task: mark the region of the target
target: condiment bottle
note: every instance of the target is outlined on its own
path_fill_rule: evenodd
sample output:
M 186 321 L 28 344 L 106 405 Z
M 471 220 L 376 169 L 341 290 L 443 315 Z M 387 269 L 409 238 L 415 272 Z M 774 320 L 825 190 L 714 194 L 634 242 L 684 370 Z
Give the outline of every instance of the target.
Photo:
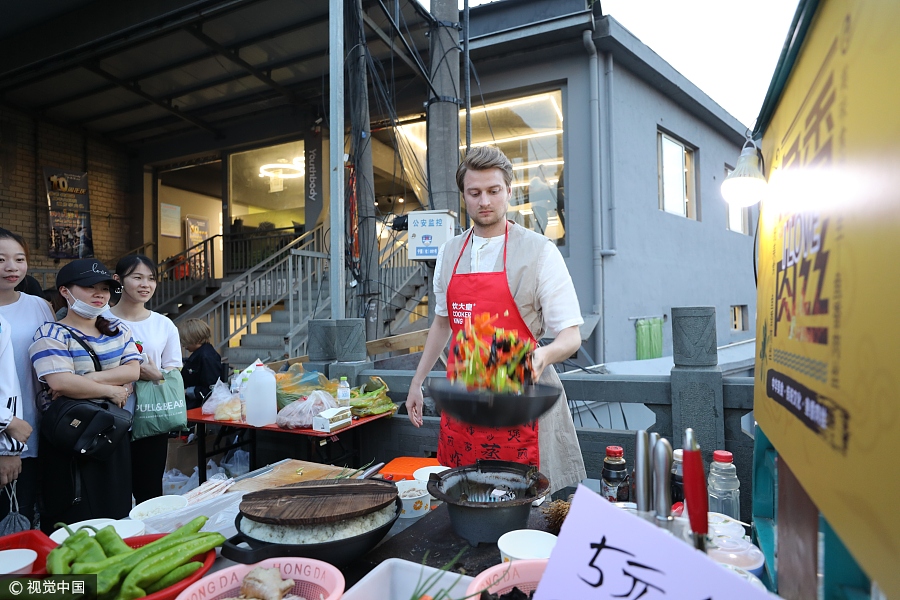
M 672 475 L 671 480 L 671 488 L 672 502 L 675 503 L 684 501 L 683 466 L 683 449 L 675 449 L 673 452 L 673 463 L 671 471 Z
M 338 407 L 345 407 L 350 405 L 350 387 L 346 376 L 342 376 L 340 379 L 337 390 L 337 395 L 336 399 Z
M 723 514 L 740 521 L 740 484 L 733 461 L 732 453 L 724 450 L 716 450 L 713 454 L 714 462 L 710 465 L 708 481 L 709 511 Z
M 626 502 L 630 500 L 628 477 L 623 449 L 619 446 L 607 446 L 601 477 L 600 494 L 611 502 Z

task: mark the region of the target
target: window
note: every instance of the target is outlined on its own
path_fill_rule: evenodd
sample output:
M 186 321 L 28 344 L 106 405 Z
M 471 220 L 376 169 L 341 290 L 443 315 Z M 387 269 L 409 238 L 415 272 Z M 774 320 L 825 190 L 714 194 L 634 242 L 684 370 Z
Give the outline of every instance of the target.
M 748 305 L 731 305 L 731 311 L 732 325 L 731 327 L 732 331 L 745 331 L 749 330 Z
M 696 220 L 698 219 L 695 185 L 694 162 L 694 151 L 681 142 L 664 133 L 658 132 L 658 167 L 659 189 L 659 207 L 666 212 Z
M 472 147 L 492 144 L 501 149 L 513 163 L 514 175 L 508 217 L 512 221 L 554 240 L 559 247 L 565 244 L 565 213 L 562 94 L 561 89 L 488 104 L 472 108 Z M 460 112 L 461 140 L 465 140 L 465 111 Z
M 729 230 L 745 234 L 750 236 L 750 229 L 751 213 L 749 207 L 740 207 L 731 205 L 726 202 L 727 214 L 727 226 Z M 724 172 L 726 178 L 734 170 L 726 165 Z

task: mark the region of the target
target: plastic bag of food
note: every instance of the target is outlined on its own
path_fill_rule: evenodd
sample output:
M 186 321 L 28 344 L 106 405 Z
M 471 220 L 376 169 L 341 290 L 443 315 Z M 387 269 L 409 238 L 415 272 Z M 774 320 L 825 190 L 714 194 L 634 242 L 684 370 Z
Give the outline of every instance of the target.
M 369 382 L 351 391 L 351 399 L 350 403 L 352 415 L 360 417 L 369 416 L 391 411 L 395 413 L 397 411 L 397 407 L 387 395 L 388 387 L 384 381 L 378 377 L 370 377 Z
M 236 477 L 244 474 L 249 471 L 249 452 L 238 448 L 229 453 L 222 462 L 221 465 L 231 477 Z
M 183 493 L 182 489 L 188 481 L 189 477 L 185 475 L 178 469 L 172 469 L 165 472 L 163 476 L 163 495 L 179 495 Z
M 238 395 L 234 395 L 228 400 L 219 404 L 216 408 L 214 414 L 214 420 L 221 421 L 242 421 L 244 412 L 241 400 Z
M 304 400 L 298 400 L 291 403 L 278 413 L 275 423 L 280 427 L 290 429 L 311 427 L 314 416 L 327 409 L 337 407 L 337 403 L 334 397 L 327 392 L 320 390 L 315 390 Z
M 278 410 L 281 410 L 291 403 L 309 395 L 316 390 L 326 390 L 331 384 L 323 374 L 316 371 L 305 372 L 301 363 L 295 363 L 286 371 L 276 373 L 276 395 Z
M 214 415 L 218 406 L 232 399 L 232 395 L 229 386 L 220 380 L 218 380 L 214 386 L 210 395 L 202 406 L 202 414 L 207 415 Z

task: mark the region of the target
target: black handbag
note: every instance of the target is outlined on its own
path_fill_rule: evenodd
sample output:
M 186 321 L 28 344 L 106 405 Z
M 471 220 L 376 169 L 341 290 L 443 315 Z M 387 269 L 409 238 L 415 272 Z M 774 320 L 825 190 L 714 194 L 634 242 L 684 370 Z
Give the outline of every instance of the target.
M 49 402 L 42 415 L 41 433 L 45 440 L 57 449 L 70 452 L 76 456 L 88 456 L 97 460 L 107 460 L 113 453 L 121 440 L 127 436 L 132 423 L 132 414 L 108 400 L 74 399 L 61 396 Z M 102 367 L 94 350 L 71 328 L 61 325 L 70 331 L 71 335 L 91 356 L 96 371 L 101 371 Z

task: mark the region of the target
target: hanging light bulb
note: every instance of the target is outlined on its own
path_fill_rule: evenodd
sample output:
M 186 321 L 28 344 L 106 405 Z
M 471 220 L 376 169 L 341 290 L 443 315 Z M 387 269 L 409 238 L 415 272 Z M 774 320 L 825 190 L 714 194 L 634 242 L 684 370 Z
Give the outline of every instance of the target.
M 723 197 L 729 205 L 741 207 L 748 207 L 757 203 L 764 197 L 767 186 L 767 181 L 760 167 L 760 159 L 758 155 L 758 148 L 749 136 L 743 147 L 735 169 L 726 177 L 721 186 L 721 190 Z

